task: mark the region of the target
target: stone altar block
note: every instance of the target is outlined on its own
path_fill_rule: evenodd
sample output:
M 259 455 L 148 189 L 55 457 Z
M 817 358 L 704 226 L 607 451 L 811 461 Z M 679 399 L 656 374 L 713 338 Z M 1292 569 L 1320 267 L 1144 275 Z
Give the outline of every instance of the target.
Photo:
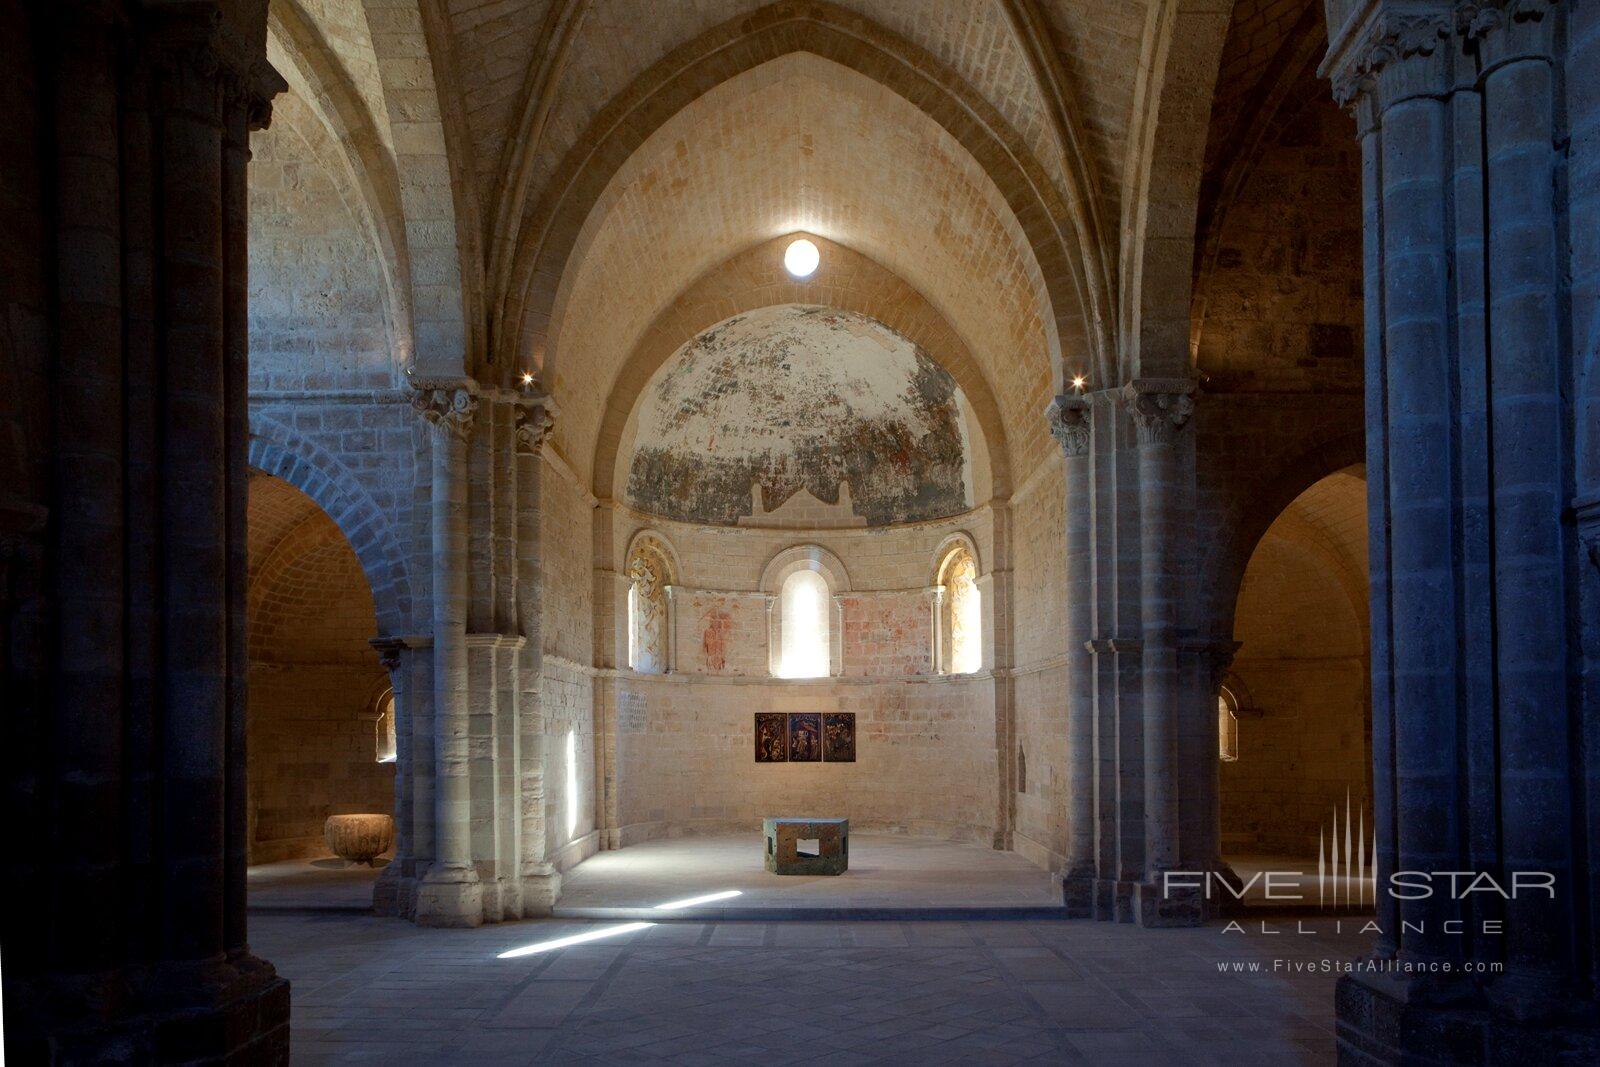
M 836 875 L 844 873 L 848 867 L 849 821 L 843 818 L 765 818 L 764 823 L 764 861 L 766 869 L 780 875 Z M 804 850 L 800 847 L 803 842 L 808 844 Z

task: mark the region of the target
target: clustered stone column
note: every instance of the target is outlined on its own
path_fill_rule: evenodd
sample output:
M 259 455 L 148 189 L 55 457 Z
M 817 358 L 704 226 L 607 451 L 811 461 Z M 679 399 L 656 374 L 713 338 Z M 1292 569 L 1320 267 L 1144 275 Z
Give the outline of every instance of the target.
M 464 926 L 549 913 L 561 881 L 549 858 L 544 809 L 544 723 L 540 708 L 539 555 L 541 448 L 553 424 L 554 404 L 534 385 L 502 390 L 465 379 L 413 381 L 412 404 L 428 426 L 432 605 L 432 633 L 425 638 L 387 639 L 381 643 L 397 673 L 403 648 L 430 648 L 426 688 L 407 679 L 408 703 L 397 738 L 397 761 L 400 826 L 396 858 L 381 878 L 374 902 L 380 913 L 404 915 L 424 925 Z
M 1128 383 L 1124 397 L 1137 429 L 1139 490 L 1139 563 L 1144 771 L 1144 876 L 1138 890 L 1139 920 L 1144 925 L 1190 924 L 1199 921 L 1199 887 L 1186 884 L 1181 893 L 1162 884 L 1162 875 L 1180 867 L 1179 749 L 1181 695 L 1178 665 L 1178 548 L 1174 512 L 1185 496 L 1180 461 L 1193 407 L 1191 379 L 1141 379 Z M 1188 451 L 1188 484 L 1193 485 L 1192 446 Z
M 1116 388 L 1058 396 L 1048 411 L 1050 426 L 1066 455 L 1068 850 L 1062 874 L 1065 906 L 1074 915 L 1153 926 L 1197 925 L 1206 915 L 1201 876 L 1165 880 L 1166 871 L 1207 873 L 1217 868 L 1215 779 L 1214 712 L 1217 676 L 1197 668 L 1195 626 L 1179 580 L 1192 563 L 1192 540 L 1181 536 L 1181 520 L 1193 510 L 1195 458 L 1192 429 L 1195 384 L 1189 378 L 1141 378 Z
M 38 1062 L 287 1060 L 288 986 L 245 942 L 246 469 L 246 168 L 248 130 L 266 124 L 269 99 L 284 86 L 265 61 L 265 5 L 105 3 L 36 7 L 32 38 L 11 41 L 38 74 L 44 156 L 6 165 L 39 168 L 39 186 L 56 192 L 42 275 L 53 292 L 52 326 L 20 357 L 45 369 L 55 407 L 40 439 L 23 443 L 44 496 L 23 512 L 44 520 L 38 550 L 17 556 L 43 594 L 33 619 L 39 640 L 7 666 L 8 720 L 8 905 L 5 931 L 8 1047 Z
M 1092 551 L 1090 541 L 1090 402 L 1080 394 L 1058 395 L 1047 413 L 1051 432 L 1064 451 L 1066 474 L 1065 556 L 1067 568 L 1066 609 L 1068 850 L 1063 875 L 1064 903 L 1073 918 L 1090 917 L 1096 866 L 1094 845 L 1095 789 L 1093 703 L 1093 677 L 1089 651 L 1092 634 Z
M 1392 1062 L 1442 1054 L 1464 1062 L 1587 1060 L 1600 1058 L 1594 998 L 1597 934 L 1593 868 L 1600 816 L 1592 780 L 1600 745 L 1583 698 L 1581 628 L 1594 626 L 1595 605 L 1580 603 L 1582 560 L 1567 510 L 1579 495 L 1571 392 L 1583 388 L 1585 351 L 1573 352 L 1574 327 L 1590 314 L 1571 302 L 1566 276 L 1593 273 L 1592 233 L 1568 224 L 1567 170 L 1595 174 L 1599 17 L 1595 5 L 1537 0 L 1411 3 L 1329 2 L 1334 36 L 1324 71 L 1356 114 L 1364 165 L 1368 464 L 1371 531 L 1373 745 L 1379 896 L 1372 968 L 1340 981 L 1340 1049 L 1353 1062 Z M 1452 892 L 1442 877 L 1432 895 L 1387 892 L 1396 871 L 1484 873 L 1513 894 Z

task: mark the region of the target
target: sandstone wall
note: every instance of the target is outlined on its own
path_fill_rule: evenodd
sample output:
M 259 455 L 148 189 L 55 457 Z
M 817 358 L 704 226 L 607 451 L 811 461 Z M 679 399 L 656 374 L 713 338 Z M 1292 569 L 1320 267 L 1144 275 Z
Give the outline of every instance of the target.
M 580 861 L 598 848 L 596 837 L 599 763 L 595 740 L 593 597 L 591 530 L 591 505 L 572 480 L 565 467 L 546 458 L 541 493 L 541 644 L 543 655 L 539 697 L 545 729 L 543 748 L 545 822 L 550 851 L 563 868 Z
M 1241 644 L 1228 684 L 1246 706 L 1239 722 L 1239 760 L 1221 765 L 1222 841 L 1225 853 L 1264 853 L 1308 857 L 1316 855 L 1319 830 L 1331 832 L 1335 808 L 1342 824 L 1347 796 L 1353 813 L 1365 812 L 1366 826 L 1371 827 L 1369 734 L 1367 693 L 1366 582 L 1364 482 L 1350 475 L 1336 475 L 1308 489 L 1268 530 L 1250 561 L 1239 596 L 1234 635 Z
M 670 522 L 618 508 L 602 510 L 600 540 L 612 546 L 613 560 L 596 583 L 610 590 L 611 607 L 601 615 L 616 632 L 608 636 L 619 669 L 604 669 L 597 704 L 605 735 L 613 845 L 676 833 L 755 829 L 766 815 L 815 812 L 848 816 L 854 826 L 993 844 L 998 827 L 997 710 L 991 657 L 977 675 L 949 676 L 934 673 L 932 584 L 941 547 L 958 534 L 968 535 L 977 550 L 980 577 L 992 575 L 994 518 L 987 507 L 950 520 L 879 529 L 803 530 L 702 527 Z M 783 550 L 810 543 L 834 554 L 848 576 L 849 590 L 836 590 L 837 677 L 783 681 L 769 676 L 768 596 L 761 586 L 763 569 Z M 675 671 L 663 676 L 626 670 L 626 582 L 619 577 L 631 538 L 648 528 L 673 551 L 679 570 L 672 589 Z M 754 714 L 767 711 L 850 711 L 857 715 L 856 763 L 755 764 L 753 734 Z M 994 597 L 984 603 L 986 650 L 992 649 Z
M 257 475 L 251 483 L 251 532 L 249 762 L 251 863 L 327 854 L 321 833 L 329 814 L 393 812 L 395 764 L 378 762 L 377 705 L 389 681 L 368 641 L 377 631 L 372 595 L 356 555 L 332 520 L 308 497 L 279 479 Z

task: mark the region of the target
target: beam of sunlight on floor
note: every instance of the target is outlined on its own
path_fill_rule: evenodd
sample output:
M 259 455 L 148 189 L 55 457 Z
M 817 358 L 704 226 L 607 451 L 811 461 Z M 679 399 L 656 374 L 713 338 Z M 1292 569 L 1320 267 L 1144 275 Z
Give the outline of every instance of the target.
M 728 890 L 655 905 L 655 910 L 662 911 L 679 910 L 730 898 L 742 895 L 740 890 Z
M 516 958 L 619 935 L 633 932 L 653 926 L 651 922 L 634 922 L 590 930 L 585 932 L 517 948 L 499 954 L 496 958 L 501 959 Z

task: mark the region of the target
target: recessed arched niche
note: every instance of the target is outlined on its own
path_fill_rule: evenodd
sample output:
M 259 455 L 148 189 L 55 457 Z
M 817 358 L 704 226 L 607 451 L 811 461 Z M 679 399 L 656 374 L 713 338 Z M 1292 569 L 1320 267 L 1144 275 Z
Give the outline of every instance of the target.
M 993 595 L 994 522 L 988 441 L 965 388 L 948 367 L 908 335 L 861 311 L 804 303 L 761 305 L 714 322 L 681 341 L 637 389 L 616 447 L 609 507 L 616 579 L 613 620 L 617 844 L 668 834 L 733 831 L 802 797 L 863 827 L 993 844 L 999 793 L 991 622 L 985 610 Z M 849 738 L 813 759 L 776 759 L 777 737 L 814 728 Z M 852 760 L 829 760 L 828 751 L 850 751 Z M 839 254 L 829 249 L 819 277 Z

